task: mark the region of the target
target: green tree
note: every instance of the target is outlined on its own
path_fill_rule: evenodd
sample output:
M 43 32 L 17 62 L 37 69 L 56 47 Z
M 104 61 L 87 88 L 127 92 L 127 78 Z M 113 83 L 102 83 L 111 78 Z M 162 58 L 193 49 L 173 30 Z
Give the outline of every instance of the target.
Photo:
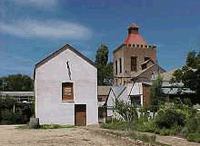
M 108 46 L 105 44 L 101 44 L 97 51 L 96 56 L 95 65 L 96 63 L 97 68 L 98 84 L 99 85 L 112 85 L 113 77 L 113 64 L 112 62 L 108 63 L 108 52 L 109 54 Z
M 3 91 L 32 91 L 33 89 L 33 80 L 27 75 L 17 74 L 15 75 L 9 75 L 6 77 L 1 77 L 0 80 L 0 90 Z
M 171 83 L 180 82 L 181 82 L 185 85 L 183 86 L 192 89 L 190 90 L 196 91 L 197 96 L 198 98 L 200 95 L 200 51 L 198 54 L 194 51 L 190 51 L 192 52 L 189 52 L 186 61 L 186 63 L 182 68 L 175 71 L 171 80 Z M 195 99 L 199 104 L 200 102 L 200 100 L 197 98 Z
M 158 73 L 158 75 L 157 79 L 152 82 L 152 85 L 150 89 L 150 99 L 151 103 L 150 107 L 149 107 L 152 112 L 157 112 L 158 108 L 159 110 L 159 105 L 164 103 L 166 100 L 163 93 L 162 88 L 162 79 L 160 75 Z

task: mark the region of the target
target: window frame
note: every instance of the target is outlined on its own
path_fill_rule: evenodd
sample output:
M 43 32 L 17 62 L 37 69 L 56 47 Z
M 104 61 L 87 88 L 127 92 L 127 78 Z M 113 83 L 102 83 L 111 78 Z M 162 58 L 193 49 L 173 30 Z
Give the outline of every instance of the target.
M 132 56 L 131 59 L 131 71 L 137 71 L 137 56 Z M 134 60 L 134 61 L 133 62 L 133 60 Z
M 119 61 L 120 67 L 120 71 L 118 72 L 122 73 L 122 59 L 120 57 Z
M 146 61 L 150 59 L 150 57 L 146 56 L 145 58 L 144 56 L 144 61 Z
M 117 76 L 118 72 L 118 66 L 117 68 L 118 64 L 117 66 L 118 61 L 116 59 L 115 64 L 115 68 L 116 72 L 115 72 Z
M 62 101 L 67 102 L 74 102 L 74 83 L 72 82 L 62 82 Z M 72 87 L 71 88 L 71 92 L 72 94 L 71 97 L 73 98 L 68 98 L 63 96 L 68 96 L 66 95 L 64 95 L 64 87 L 67 87 L 66 85 L 66 84 L 70 85 L 68 87 Z M 68 95 L 69 96 L 71 95 Z

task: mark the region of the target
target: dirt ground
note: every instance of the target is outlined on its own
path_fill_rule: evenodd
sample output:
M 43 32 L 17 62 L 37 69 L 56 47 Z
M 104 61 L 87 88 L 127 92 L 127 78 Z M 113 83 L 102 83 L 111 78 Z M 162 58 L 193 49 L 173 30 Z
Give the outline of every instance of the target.
M 16 125 L 0 125 L 0 146 L 67 146 L 120 146 L 134 146 L 134 142 L 130 140 L 114 137 L 112 137 L 108 135 L 102 134 L 101 130 L 105 131 L 104 130 L 97 127 L 80 127 L 73 129 L 63 129 L 41 130 L 24 130 L 16 129 Z M 198 143 L 188 142 L 184 139 L 174 137 L 170 136 L 157 136 L 157 141 L 174 146 L 200 146 L 200 144 Z M 149 133 L 144 133 L 147 134 Z
M 83 129 L 85 128 L 67 129 L 63 129 L 43 130 L 25 130 L 15 129 L 16 126 L 12 125 L 0 125 L 0 146 L 67 146 L 115 146 L 134 145 L 132 144 L 127 142 L 119 139 L 120 138 L 109 138 L 108 136 L 95 133 L 89 130 Z

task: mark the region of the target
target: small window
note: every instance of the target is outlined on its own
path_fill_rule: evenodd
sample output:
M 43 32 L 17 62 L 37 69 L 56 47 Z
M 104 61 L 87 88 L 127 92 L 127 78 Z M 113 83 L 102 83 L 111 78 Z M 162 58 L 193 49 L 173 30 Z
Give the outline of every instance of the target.
M 131 57 L 131 71 L 137 71 L 137 57 Z
M 142 70 L 146 69 L 147 68 L 147 64 L 143 64 L 142 66 Z
M 141 105 L 141 100 L 140 96 L 130 96 L 131 100 L 131 104 L 134 105 Z
M 73 83 L 62 83 L 62 100 L 73 101 Z
M 145 57 L 144 60 L 145 61 L 149 60 L 151 58 L 149 57 Z
M 119 61 L 120 63 L 120 73 L 122 73 L 122 62 L 121 57 Z
M 117 70 L 118 72 L 117 65 L 117 61 L 116 59 L 115 64 L 116 68 L 115 66 L 116 72 L 116 76 L 117 74 Z

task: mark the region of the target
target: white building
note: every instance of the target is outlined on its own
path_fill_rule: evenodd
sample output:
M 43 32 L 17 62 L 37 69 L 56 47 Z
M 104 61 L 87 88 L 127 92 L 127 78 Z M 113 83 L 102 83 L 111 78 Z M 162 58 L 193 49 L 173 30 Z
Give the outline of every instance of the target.
M 114 116 L 113 110 L 114 104 L 117 98 L 120 101 L 125 101 L 123 102 L 129 103 L 133 105 L 143 105 L 143 83 L 139 83 L 131 84 L 132 83 L 119 87 L 110 87 L 110 91 L 107 99 L 105 103 L 105 104 L 107 108 L 107 117 L 111 117 Z
M 36 64 L 34 71 L 34 77 L 36 109 L 36 116 L 39 120 L 41 124 L 50 123 L 81 125 L 98 124 L 98 112 L 97 89 L 97 69 L 92 61 L 87 58 L 68 44 L 67 44 L 43 60 Z

